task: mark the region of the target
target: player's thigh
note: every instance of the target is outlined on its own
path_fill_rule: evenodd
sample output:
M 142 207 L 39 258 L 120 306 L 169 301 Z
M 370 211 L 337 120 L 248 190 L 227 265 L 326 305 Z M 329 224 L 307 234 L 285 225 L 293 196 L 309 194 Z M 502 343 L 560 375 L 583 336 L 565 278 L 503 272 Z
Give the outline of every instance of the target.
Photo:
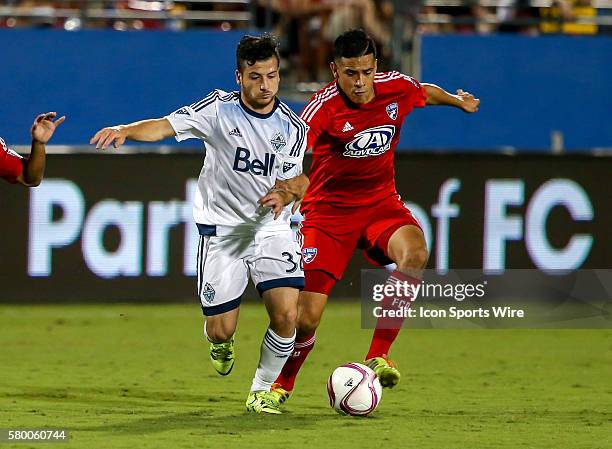
M 341 279 L 357 245 L 361 229 L 348 229 L 338 223 L 334 224 L 330 221 L 313 224 L 307 219 L 299 232 L 302 242 L 302 255 L 305 272 L 325 272 L 337 281 Z M 330 289 L 322 290 L 315 276 L 311 277 L 307 274 L 306 290 L 328 294 Z M 315 291 L 310 289 L 316 287 Z
M 237 314 L 230 314 L 226 313 L 239 307 L 242 295 L 248 283 L 248 271 L 244 261 L 249 242 L 242 239 L 232 237 L 200 236 L 197 261 L 197 292 L 204 315 L 208 317 L 208 325 L 227 320 L 231 322 L 237 319 Z
M 367 226 L 360 242 L 368 259 L 378 265 L 397 264 L 399 269 L 407 263 L 414 265 L 415 260 L 427 260 L 427 251 L 423 233 L 417 220 L 398 198 L 391 198 L 372 210 L 372 217 Z
M 252 256 L 246 260 L 252 281 L 261 296 L 269 290 L 285 287 L 301 290 L 304 286 L 304 275 L 300 249 L 295 236 L 291 229 L 281 231 L 271 232 L 258 232 L 255 237 L 255 245 Z

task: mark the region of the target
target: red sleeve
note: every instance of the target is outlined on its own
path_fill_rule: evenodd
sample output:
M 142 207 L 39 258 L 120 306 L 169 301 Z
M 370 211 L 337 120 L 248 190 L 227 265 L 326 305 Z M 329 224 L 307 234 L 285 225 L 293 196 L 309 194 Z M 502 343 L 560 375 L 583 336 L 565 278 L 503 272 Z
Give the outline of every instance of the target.
M 405 82 L 406 89 L 409 101 L 413 107 L 426 107 L 426 101 L 428 96 L 426 91 L 416 79 L 406 75 L 403 75 Z
M 23 158 L 8 148 L 2 138 L 0 138 L 0 177 L 5 179 L 14 184 L 23 171 Z
M 310 102 L 306 104 L 300 116 L 309 127 L 308 136 L 307 149 L 312 149 L 317 139 L 323 134 L 327 120 L 325 119 L 326 115 L 325 107 L 316 95 L 312 97 Z

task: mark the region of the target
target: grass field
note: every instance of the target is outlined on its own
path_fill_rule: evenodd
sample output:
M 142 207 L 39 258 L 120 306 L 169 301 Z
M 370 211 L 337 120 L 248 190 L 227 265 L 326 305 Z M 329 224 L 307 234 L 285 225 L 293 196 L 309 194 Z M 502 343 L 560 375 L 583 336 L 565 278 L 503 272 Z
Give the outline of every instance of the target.
M 317 344 L 298 380 L 297 389 L 283 416 L 259 416 L 245 413 L 244 406 L 266 321 L 263 308 L 256 304 L 243 306 L 237 337 L 238 364 L 226 379 L 215 374 L 207 359 L 207 348 L 201 337 L 201 318 L 198 306 L 171 305 L 157 306 L 111 305 L 79 306 L 0 306 L 0 428 L 67 428 L 73 437 L 68 444 L 55 444 L 50 447 L 95 448 L 321 448 L 612 448 L 612 330 L 407 330 L 399 338 L 392 354 L 403 374 L 402 383 L 393 391 L 385 391 L 378 411 L 368 418 L 341 417 L 328 407 L 324 381 L 336 365 L 362 359 L 372 332 L 359 329 L 359 308 L 352 304 L 331 304 L 326 313 Z M 38 448 L 42 445 L 0 443 L 0 447 Z

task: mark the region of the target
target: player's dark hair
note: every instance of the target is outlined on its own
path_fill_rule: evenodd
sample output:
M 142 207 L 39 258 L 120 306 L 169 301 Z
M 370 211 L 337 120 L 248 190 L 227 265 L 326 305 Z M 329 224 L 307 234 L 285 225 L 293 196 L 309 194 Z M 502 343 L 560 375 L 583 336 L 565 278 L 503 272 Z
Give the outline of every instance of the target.
M 376 45 L 373 39 L 362 29 L 353 29 L 343 33 L 337 37 L 334 43 L 334 59 L 337 60 L 343 57 L 346 58 L 351 58 L 364 56 L 369 54 L 373 54 L 375 59 L 377 55 Z
M 241 71 L 246 65 L 253 66 L 256 62 L 268 59 L 274 56 L 280 64 L 280 58 L 278 50 L 278 41 L 276 37 L 267 33 L 260 36 L 254 36 L 246 35 L 242 37 L 237 47 L 236 56 L 237 69 Z

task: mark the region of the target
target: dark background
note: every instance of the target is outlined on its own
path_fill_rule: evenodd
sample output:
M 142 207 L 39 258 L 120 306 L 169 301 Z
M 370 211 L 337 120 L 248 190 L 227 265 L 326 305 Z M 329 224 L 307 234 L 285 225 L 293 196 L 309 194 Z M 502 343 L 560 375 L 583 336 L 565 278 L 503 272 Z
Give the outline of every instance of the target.
M 588 257 L 580 268 L 612 268 L 610 250 L 612 243 L 610 232 L 612 228 L 610 181 L 612 158 L 580 156 L 557 157 L 532 155 L 510 156 L 490 155 L 403 154 L 396 156 L 397 182 L 398 190 L 404 200 L 415 203 L 428 213 L 432 232 L 435 237 L 436 219 L 431 216 L 431 206 L 437 202 L 440 187 L 449 177 L 461 180 L 461 187 L 451 198 L 451 203 L 460 205 L 460 215 L 450 220 L 449 243 L 449 269 L 483 268 L 483 234 L 485 182 L 490 179 L 521 179 L 525 186 L 525 205 L 508 208 L 508 213 L 523 216 L 532 193 L 545 182 L 554 178 L 570 179 L 579 184 L 589 196 L 594 212 L 594 220 L 587 222 L 574 222 L 565 208 L 557 207 L 552 210 L 547 222 L 547 236 L 553 246 L 563 248 L 573 233 L 587 233 L 593 236 L 594 242 Z M 49 301 L 87 302 L 92 301 L 196 301 L 194 293 L 195 278 L 183 274 L 184 225 L 176 226 L 170 231 L 168 274 L 162 277 L 151 277 L 144 274 L 134 277 L 100 278 L 90 271 L 83 258 L 80 237 L 73 244 L 53 250 L 52 275 L 48 277 L 28 277 L 27 267 L 31 190 L 3 183 L 0 187 L 0 235 L 2 240 L 0 256 L 0 302 Z M 79 155 L 49 155 L 46 179 L 67 179 L 79 187 L 85 199 L 85 214 L 102 199 L 144 202 L 142 266 L 145 273 L 147 214 L 147 204 L 151 201 L 185 200 L 185 184 L 188 179 L 197 177 L 202 163 L 202 156 L 197 154 Z M 359 297 L 359 269 L 368 265 L 361 258 L 355 256 L 344 278 L 333 290 L 334 297 Z M 536 268 L 522 241 L 507 241 L 505 268 Z M 104 233 L 104 246 L 109 251 L 116 250 L 120 237 L 116 227 L 108 227 Z M 431 246 L 429 268 L 435 268 L 435 240 Z M 61 218 L 61 211 L 54 209 L 54 219 Z M 245 296 L 256 297 L 252 289 Z

